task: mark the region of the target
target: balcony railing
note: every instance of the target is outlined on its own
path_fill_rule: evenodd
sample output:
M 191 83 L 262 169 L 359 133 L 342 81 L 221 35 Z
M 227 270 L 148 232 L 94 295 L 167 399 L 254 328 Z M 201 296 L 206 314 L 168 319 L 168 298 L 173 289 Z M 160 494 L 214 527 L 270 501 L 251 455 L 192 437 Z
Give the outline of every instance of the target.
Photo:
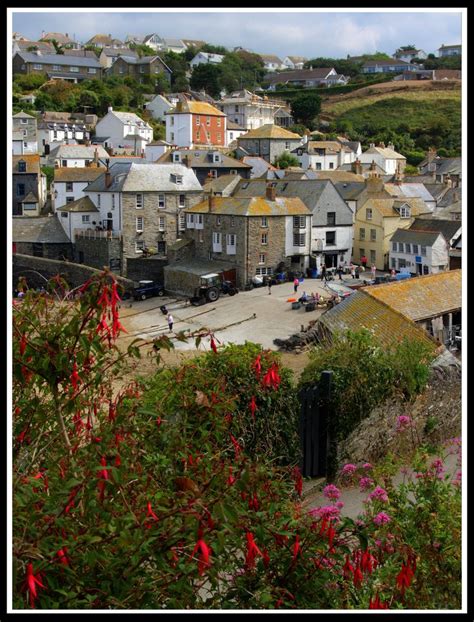
M 99 239 L 103 239 L 107 240 L 114 239 L 121 239 L 121 234 L 115 231 L 99 230 L 94 229 L 73 229 L 74 238 Z

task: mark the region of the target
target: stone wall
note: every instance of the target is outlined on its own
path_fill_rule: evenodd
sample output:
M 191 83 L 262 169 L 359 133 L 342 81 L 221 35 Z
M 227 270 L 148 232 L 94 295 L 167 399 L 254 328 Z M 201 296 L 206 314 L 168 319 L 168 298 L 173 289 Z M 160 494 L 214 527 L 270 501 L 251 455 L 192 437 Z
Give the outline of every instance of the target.
M 137 258 L 127 260 L 127 278 L 134 281 L 147 280 L 151 280 L 159 284 L 164 284 L 164 274 L 163 269 L 168 263 L 166 259 L 161 259 L 153 257 L 142 258 L 141 256 Z
M 63 277 L 71 288 L 79 286 L 91 277 L 101 272 L 91 267 L 70 262 L 58 261 L 50 259 L 19 254 L 13 255 L 12 284 L 15 288 L 20 277 L 25 276 L 29 287 L 38 288 L 45 286 L 45 278 L 48 279 L 59 274 Z M 124 285 L 125 289 L 132 289 L 134 285 L 133 282 L 122 277 L 117 277 L 117 281 Z
M 42 257 L 49 259 L 62 260 L 66 259 L 71 260 L 74 258 L 73 247 L 72 243 L 42 243 L 20 242 L 16 242 L 16 252 L 23 255 L 35 255 L 41 249 Z
M 74 258 L 77 263 L 83 263 L 89 266 L 100 270 L 106 267 L 112 269 L 115 273 L 120 274 L 121 248 L 121 240 L 117 238 L 106 239 L 102 238 L 95 239 L 77 236 L 75 242 L 75 249 Z

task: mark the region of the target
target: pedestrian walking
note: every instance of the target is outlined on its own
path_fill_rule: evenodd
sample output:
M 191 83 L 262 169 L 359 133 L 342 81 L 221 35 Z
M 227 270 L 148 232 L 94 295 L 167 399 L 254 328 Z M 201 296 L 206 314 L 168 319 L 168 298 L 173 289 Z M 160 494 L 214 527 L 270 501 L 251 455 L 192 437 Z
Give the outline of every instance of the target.
M 356 274 L 355 267 L 351 262 L 350 271 L 350 273 L 352 278 L 356 278 Z
M 337 273 L 339 277 L 339 280 L 342 280 L 343 268 L 342 264 L 339 264 L 338 268 L 337 269 Z
M 272 280 L 270 277 L 268 280 L 268 294 L 271 295 Z
M 376 268 L 375 264 L 372 264 L 371 269 L 372 274 L 372 278 L 375 279 L 376 275 Z
M 174 320 L 172 315 L 170 314 L 172 313 L 168 313 L 167 318 L 169 329 L 170 332 L 172 332 Z
M 295 277 L 294 282 L 294 291 L 296 294 L 299 285 L 299 281 L 297 277 Z
M 325 264 L 322 264 L 321 267 L 321 281 L 326 280 L 327 280 L 326 269 L 326 268 Z
M 367 265 L 367 258 L 364 254 L 361 258 L 361 264 L 365 271 L 365 269 Z

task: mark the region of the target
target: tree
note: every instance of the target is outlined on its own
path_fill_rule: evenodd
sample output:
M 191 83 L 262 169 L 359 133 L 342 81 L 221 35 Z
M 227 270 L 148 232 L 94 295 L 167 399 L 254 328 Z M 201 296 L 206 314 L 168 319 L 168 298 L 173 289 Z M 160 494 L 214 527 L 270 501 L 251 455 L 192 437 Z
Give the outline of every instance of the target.
M 78 101 L 78 106 L 82 108 L 83 107 L 88 107 L 92 108 L 94 112 L 97 112 L 100 104 L 100 98 L 98 94 L 93 91 L 89 90 L 83 90 L 79 96 Z
M 190 83 L 191 88 L 198 91 L 204 90 L 213 97 L 219 98 L 222 87 L 221 82 L 222 70 L 220 65 L 208 64 L 202 64 L 195 67 L 191 76 Z
M 274 165 L 281 169 L 285 169 L 291 166 L 295 166 L 297 167 L 301 165 L 298 159 L 295 155 L 288 152 L 284 152 L 276 158 L 275 157 Z
M 321 98 L 319 95 L 311 94 L 300 94 L 291 103 L 291 112 L 296 121 L 300 122 L 306 125 L 312 122 L 319 113 L 321 108 Z

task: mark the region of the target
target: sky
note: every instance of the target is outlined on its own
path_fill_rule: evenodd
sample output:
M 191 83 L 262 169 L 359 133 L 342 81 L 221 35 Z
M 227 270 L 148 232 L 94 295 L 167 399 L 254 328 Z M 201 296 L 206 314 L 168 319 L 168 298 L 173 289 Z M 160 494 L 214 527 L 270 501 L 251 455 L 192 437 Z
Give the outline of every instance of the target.
M 413 44 L 427 53 L 436 53 L 440 45 L 461 44 L 462 12 L 437 12 L 433 9 L 428 9 L 424 12 L 408 12 L 402 8 L 396 12 L 340 12 L 314 12 L 302 11 L 281 12 L 259 9 L 256 13 L 244 8 L 239 13 L 231 12 L 173 12 L 121 12 L 116 9 L 112 12 L 79 11 L 74 7 L 69 11 L 59 8 L 51 10 L 41 8 L 41 12 L 18 12 L 18 8 L 12 10 L 12 29 L 33 41 L 39 39 L 42 32 L 60 32 L 75 36 L 76 40 L 84 42 L 96 34 L 111 34 L 116 38 L 124 40 L 127 34 L 147 34 L 156 33 L 162 37 L 204 40 L 209 43 L 231 47 L 240 46 L 260 54 L 293 55 L 304 56 L 308 58 L 323 57 L 341 58 L 379 51 L 392 55 L 399 46 Z

